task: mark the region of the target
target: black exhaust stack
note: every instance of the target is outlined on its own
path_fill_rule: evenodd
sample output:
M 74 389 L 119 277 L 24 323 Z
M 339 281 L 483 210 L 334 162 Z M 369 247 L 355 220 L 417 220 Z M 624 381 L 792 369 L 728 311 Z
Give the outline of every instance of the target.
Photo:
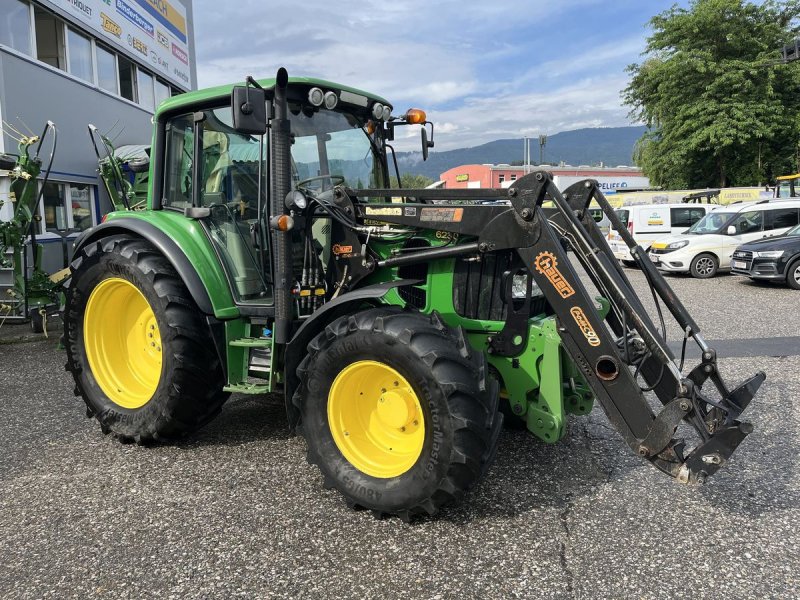
M 274 94 L 275 115 L 271 125 L 272 133 L 272 188 L 270 214 L 274 217 L 288 212 L 284 200 L 291 187 L 291 143 L 286 92 L 288 81 L 288 74 L 286 68 L 280 68 L 277 73 Z M 292 272 L 292 258 L 291 233 L 272 229 L 276 271 L 274 281 L 275 304 L 274 341 L 282 345 L 289 341 L 291 332 L 292 310 L 291 286 L 293 281 Z

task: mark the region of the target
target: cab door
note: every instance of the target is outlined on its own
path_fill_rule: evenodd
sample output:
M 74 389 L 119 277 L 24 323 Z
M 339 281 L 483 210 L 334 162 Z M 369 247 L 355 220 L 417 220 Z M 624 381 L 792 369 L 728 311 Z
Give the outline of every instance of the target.
M 230 123 L 230 107 L 224 107 L 175 117 L 167 125 L 164 206 L 168 208 L 193 209 L 193 214 L 201 223 L 213 247 L 228 281 L 234 299 L 238 305 L 271 305 L 273 299 L 270 272 L 269 247 L 265 230 L 265 186 L 263 176 L 265 165 L 265 140 L 235 132 Z

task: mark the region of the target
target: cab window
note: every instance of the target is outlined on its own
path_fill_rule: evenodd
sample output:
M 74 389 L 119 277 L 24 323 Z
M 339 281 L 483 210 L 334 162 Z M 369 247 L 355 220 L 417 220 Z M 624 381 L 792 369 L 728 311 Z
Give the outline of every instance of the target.
M 769 211 L 766 226 L 767 229 L 780 229 L 792 227 L 799 223 L 800 215 L 800 209 L 794 208 L 789 209 L 781 209 Z
M 688 207 L 677 207 L 671 209 L 671 227 L 689 227 L 702 218 L 705 214 L 705 210 L 702 208 L 686 206 Z

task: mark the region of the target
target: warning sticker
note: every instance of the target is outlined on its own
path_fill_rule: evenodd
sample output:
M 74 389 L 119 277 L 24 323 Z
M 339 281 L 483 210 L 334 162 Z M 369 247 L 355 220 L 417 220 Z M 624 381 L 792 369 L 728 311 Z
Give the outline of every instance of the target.
M 394 208 L 388 207 L 379 207 L 381 208 L 367 206 L 365 210 L 367 215 L 378 216 L 402 216 L 402 209 L 399 207 Z
M 447 223 L 461 222 L 463 215 L 463 208 L 423 207 L 420 212 L 420 221 L 425 222 L 449 222 Z

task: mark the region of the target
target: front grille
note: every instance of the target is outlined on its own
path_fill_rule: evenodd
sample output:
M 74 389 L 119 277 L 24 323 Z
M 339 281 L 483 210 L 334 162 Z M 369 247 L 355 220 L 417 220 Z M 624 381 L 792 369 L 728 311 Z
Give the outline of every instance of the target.
M 651 247 L 649 251 L 649 252 L 653 254 L 660 255 L 667 254 L 675 251 L 675 249 L 661 248 L 653 248 Z
M 503 300 L 503 275 L 507 272 L 512 274 L 524 269 L 521 261 L 515 252 L 509 251 L 483 255 L 480 261 L 470 260 L 457 260 L 454 272 L 453 301 L 457 314 L 465 318 L 480 320 L 502 321 L 506 319 L 508 307 Z M 544 297 L 540 295 L 532 298 L 530 316 L 552 313 Z
M 736 250 L 733 254 L 733 258 L 742 260 L 751 261 L 753 257 L 753 253 L 749 251 L 740 250 Z

